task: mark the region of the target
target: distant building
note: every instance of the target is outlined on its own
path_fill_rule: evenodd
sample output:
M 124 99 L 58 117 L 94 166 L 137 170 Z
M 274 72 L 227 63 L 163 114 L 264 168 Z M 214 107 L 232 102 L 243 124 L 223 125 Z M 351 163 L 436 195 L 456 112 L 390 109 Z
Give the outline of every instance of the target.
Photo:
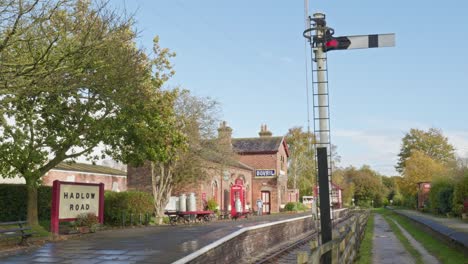
M 331 189 L 330 202 L 333 209 L 338 209 L 342 208 L 343 204 L 342 199 L 342 193 L 343 189 L 339 186 L 333 183 L 331 183 Z M 314 190 L 314 194 L 316 198 L 316 200 L 318 200 L 319 192 L 319 188 L 317 185 Z
M 418 209 L 422 209 L 427 207 L 427 205 L 429 198 L 429 194 L 431 186 L 431 183 L 429 182 L 418 182 L 418 191 L 417 195 L 418 199 L 417 204 L 418 202 Z
M 71 182 L 98 183 L 104 183 L 105 190 L 120 191 L 127 191 L 127 180 L 126 173 L 127 172 L 103 166 L 80 163 L 69 163 L 63 162 L 52 169 L 42 177 L 42 184 L 48 186 L 52 186 L 54 180 L 57 180 Z M 24 178 L 16 177 L 17 178 L 7 179 L 0 178 L 0 183 L 14 184 L 25 184 Z

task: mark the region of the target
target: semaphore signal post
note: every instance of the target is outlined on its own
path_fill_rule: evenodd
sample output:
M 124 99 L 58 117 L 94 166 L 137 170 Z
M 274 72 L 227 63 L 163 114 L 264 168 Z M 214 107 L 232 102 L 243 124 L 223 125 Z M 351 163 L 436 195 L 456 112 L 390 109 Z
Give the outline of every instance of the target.
M 365 49 L 370 48 L 391 47 L 395 46 L 395 34 L 381 34 L 334 37 L 334 29 L 327 26 L 324 13 L 316 13 L 311 17 L 306 17 L 306 29 L 302 35 L 309 40 L 312 50 L 312 60 L 315 64 L 314 68 L 312 64 L 312 76 L 316 75 L 316 79 L 313 78 L 312 85 L 313 98 L 314 132 L 316 139 L 315 145 L 317 154 L 316 159 L 318 171 L 319 198 L 320 208 L 320 220 L 321 240 L 322 244 L 332 240 L 332 231 L 330 198 L 331 180 L 331 149 L 330 124 L 328 78 L 327 58 L 326 53 L 333 50 Z M 322 256 L 321 263 L 331 263 L 331 250 Z M 308 1 L 305 0 L 306 13 L 308 10 Z

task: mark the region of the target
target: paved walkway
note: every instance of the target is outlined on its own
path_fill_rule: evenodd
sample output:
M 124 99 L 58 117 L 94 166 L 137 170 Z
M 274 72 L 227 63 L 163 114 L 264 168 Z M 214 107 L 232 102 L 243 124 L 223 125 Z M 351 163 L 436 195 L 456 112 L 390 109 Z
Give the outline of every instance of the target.
M 413 220 L 425 225 L 437 232 L 452 239 L 452 240 L 468 249 L 468 223 L 461 220 L 457 218 L 449 218 L 437 217 L 429 214 L 425 214 L 417 211 L 411 210 L 394 210 L 395 212 L 406 216 Z
M 375 214 L 374 223 L 374 232 L 372 252 L 372 263 L 379 264 L 400 264 L 404 263 L 407 264 L 416 263 L 412 257 L 406 250 L 392 231 L 389 225 L 380 214 Z
M 83 236 L 79 239 L 49 243 L 39 248 L 34 249 L 29 252 L 7 257 L 0 258 L 0 263 L 4 264 L 11 263 L 50 263 L 81 264 L 97 264 L 152 263 L 171 263 L 227 235 L 244 227 L 293 218 L 305 215 L 310 213 L 300 214 L 278 214 L 259 217 L 253 217 L 236 221 L 219 221 L 202 225 L 163 226 L 116 230 L 109 230 Z

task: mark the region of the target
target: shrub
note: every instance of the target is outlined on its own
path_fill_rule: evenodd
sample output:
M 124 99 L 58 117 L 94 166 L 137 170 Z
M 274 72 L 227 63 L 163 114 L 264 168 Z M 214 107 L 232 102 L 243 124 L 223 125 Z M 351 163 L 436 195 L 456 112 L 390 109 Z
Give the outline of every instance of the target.
M 217 202 L 213 199 L 209 199 L 207 202 L 207 207 L 206 205 L 207 210 L 213 211 L 216 212 L 218 207 L 218 206 Z
M 417 203 L 417 196 L 416 194 L 414 195 L 406 195 L 402 197 L 402 206 L 409 208 L 416 209 Z
M 453 196 L 452 198 L 453 192 L 453 188 L 454 190 L 453 184 L 450 180 L 446 179 L 441 179 L 436 181 L 431 184 L 431 188 L 429 194 L 430 208 L 433 213 L 444 214 L 450 212 L 452 206 Z
M 152 215 L 154 208 L 154 203 L 153 198 L 150 194 L 143 192 L 135 191 L 119 192 L 115 192 L 107 191 L 105 195 L 104 218 L 105 224 L 112 225 L 121 225 L 124 223 L 126 224 L 131 222 L 136 223 L 141 213 L 144 217 L 144 219 L 147 219 L 146 216 L 148 214 Z
M 305 205 L 299 202 L 290 202 L 286 204 L 284 208 L 285 211 L 304 211 L 308 209 Z
M 455 215 L 460 216 L 463 212 L 464 208 L 463 203 L 465 199 L 468 199 L 468 173 L 465 173 L 455 184 L 454 188 L 452 204 L 453 212 Z
M 88 227 L 92 228 L 95 225 L 99 223 L 98 217 L 93 213 L 83 213 L 79 215 L 78 216 L 75 222 L 77 227 Z
M 7 221 L 11 221 L 26 220 L 27 212 L 27 197 L 28 195 L 26 185 L 22 184 L 0 184 L 0 221 L 6 222 Z M 38 214 L 39 220 L 50 220 L 50 216 L 52 192 L 52 187 L 48 186 L 40 186 L 38 189 Z

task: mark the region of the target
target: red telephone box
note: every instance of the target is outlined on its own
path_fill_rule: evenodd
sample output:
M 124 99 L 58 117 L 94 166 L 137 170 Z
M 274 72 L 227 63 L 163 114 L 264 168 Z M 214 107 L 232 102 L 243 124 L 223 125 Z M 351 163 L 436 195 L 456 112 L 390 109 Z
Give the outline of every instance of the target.
M 240 184 L 234 184 L 231 188 L 230 196 L 231 210 L 231 216 L 234 217 L 238 215 L 238 213 L 244 214 L 245 210 L 245 197 L 246 191 L 244 186 Z M 237 202 L 237 206 L 236 204 L 236 200 L 240 200 Z

